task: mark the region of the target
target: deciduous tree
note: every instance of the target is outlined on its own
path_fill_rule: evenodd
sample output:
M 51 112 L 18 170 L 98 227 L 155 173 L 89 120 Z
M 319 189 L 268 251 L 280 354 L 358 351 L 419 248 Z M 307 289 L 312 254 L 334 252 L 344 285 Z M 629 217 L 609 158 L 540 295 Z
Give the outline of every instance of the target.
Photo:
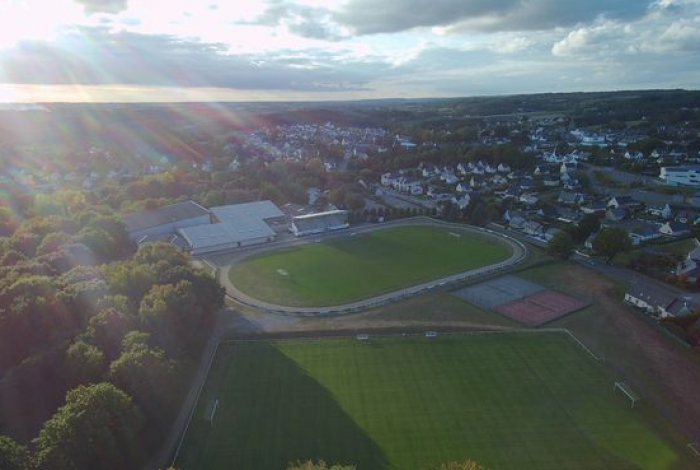
M 548 253 L 559 258 L 568 259 L 574 251 L 575 246 L 574 241 L 571 235 L 564 231 L 559 231 L 549 242 L 547 248 Z
M 614 258 L 616 254 L 628 251 L 631 249 L 632 245 L 630 238 L 625 230 L 616 228 L 605 228 L 601 230 L 593 241 L 593 252 L 604 257 L 608 263 Z
M 128 468 L 136 468 L 139 455 L 138 436 L 143 426 L 143 416 L 127 394 L 108 382 L 86 386 L 81 386 L 67 393 L 65 404 L 46 422 L 34 442 L 36 449 L 36 466 L 38 470 L 122 470 Z

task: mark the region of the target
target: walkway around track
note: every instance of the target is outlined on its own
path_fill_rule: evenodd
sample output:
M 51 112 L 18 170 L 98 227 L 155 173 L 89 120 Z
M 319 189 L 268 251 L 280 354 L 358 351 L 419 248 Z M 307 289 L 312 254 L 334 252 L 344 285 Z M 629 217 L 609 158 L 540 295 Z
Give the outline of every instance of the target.
M 528 249 L 522 242 L 510 236 L 487 229 L 461 224 L 457 224 L 435 220 L 425 217 L 418 217 L 364 227 L 341 232 L 330 233 L 324 236 L 316 236 L 271 244 L 237 253 L 232 253 L 227 266 L 219 270 L 219 282 L 225 286 L 229 298 L 240 304 L 271 313 L 300 316 L 330 316 L 354 313 L 427 292 L 436 288 L 505 270 L 522 262 L 527 258 Z M 314 307 L 298 307 L 278 305 L 260 300 L 241 292 L 230 280 L 229 273 L 233 265 L 249 257 L 273 250 L 316 242 L 317 240 L 368 232 L 394 227 L 412 225 L 430 225 L 450 228 L 455 230 L 466 231 L 492 236 L 506 243 L 512 249 L 512 255 L 506 260 L 495 264 L 474 269 L 354 302 L 334 306 Z

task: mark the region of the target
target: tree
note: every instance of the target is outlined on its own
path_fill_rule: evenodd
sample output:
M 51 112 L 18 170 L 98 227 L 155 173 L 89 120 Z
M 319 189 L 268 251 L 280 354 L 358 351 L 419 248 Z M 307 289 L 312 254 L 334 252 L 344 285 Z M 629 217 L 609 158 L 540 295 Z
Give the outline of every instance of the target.
M 0 469 L 5 470 L 29 470 L 30 466 L 30 454 L 26 446 L 19 444 L 11 438 L 6 436 L 0 436 Z
M 114 308 L 110 308 L 101 311 L 90 319 L 88 325 L 86 333 L 86 338 L 100 349 L 109 360 L 118 357 L 121 350 L 122 342 L 126 334 L 137 328 L 138 324 L 135 318 L 128 314 Z
M 68 349 L 66 355 L 67 368 L 74 384 L 83 384 L 93 382 L 99 382 L 104 368 L 105 362 L 104 354 L 95 346 L 80 340 L 72 344 Z
M 600 219 L 594 214 L 586 214 L 581 220 L 576 228 L 574 236 L 576 241 L 580 243 L 584 242 L 590 235 L 598 231 L 600 227 Z
M 347 192 L 343 200 L 344 204 L 349 210 L 354 211 L 358 211 L 362 209 L 365 205 L 364 197 L 360 194 L 355 192 Z
M 141 346 L 145 347 L 149 347 L 151 339 L 150 334 L 142 331 L 134 330 L 125 335 L 122 342 L 122 350 L 126 351 L 134 349 Z
M 155 343 L 167 351 L 170 356 L 188 352 L 202 337 L 196 333 L 204 333 L 207 317 L 214 313 L 210 310 L 202 307 L 192 283 L 188 281 L 181 281 L 174 285 L 172 284 L 154 286 L 141 302 L 139 310 L 139 315 L 143 326 L 152 336 Z
M 344 465 L 336 464 L 329 466 L 325 461 L 321 460 L 316 462 L 310 460 L 303 462 L 298 461 L 294 463 L 290 463 L 287 468 L 287 470 L 356 470 L 356 467 L 351 465 Z
M 571 235 L 564 231 L 559 231 L 549 242 L 547 248 L 548 253 L 554 256 L 564 259 L 568 259 L 574 251 L 575 245 L 574 241 Z
M 34 442 L 36 449 L 36 470 L 118 470 L 137 467 L 139 454 L 138 437 L 143 428 L 143 416 L 127 394 L 108 382 L 85 386 L 81 386 L 67 393 L 65 404 L 46 422 Z
M 613 259 L 616 254 L 628 251 L 633 247 L 630 239 L 625 230 L 616 228 L 605 228 L 601 230 L 593 241 L 593 250 L 595 254 L 603 256 L 608 264 Z
M 168 408 L 174 407 L 176 395 L 174 395 L 177 364 L 166 357 L 164 351 L 158 348 L 151 348 L 141 342 L 129 342 L 120 357 L 110 365 L 110 378 L 116 385 L 130 394 L 138 405 L 154 419 L 161 419 L 165 416 L 169 416 Z
M 129 261 L 125 262 L 113 263 L 103 267 L 103 274 L 110 286 L 113 293 L 123 295 L 137 303 L 141 301 L 142 297 L 149 291 L 156 281 L 156 275 L 151 265 L 145 264 L 140 264 L 134 261 Z

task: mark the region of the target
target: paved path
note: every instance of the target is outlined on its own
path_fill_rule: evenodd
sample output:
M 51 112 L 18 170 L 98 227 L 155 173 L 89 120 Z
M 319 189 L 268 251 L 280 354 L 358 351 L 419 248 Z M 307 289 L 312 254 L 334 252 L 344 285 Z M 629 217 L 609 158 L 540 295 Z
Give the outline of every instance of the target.
M 217 349 L 221 339 L 229 330 L 229 308 L 223 308 L 217 315 L 217 321 L 210 337 L 201 354 L 198 368 L 190 383 L 190 388 L 186 397 L 181 406 L 180 410 L 167 435 L 157 451 L 145 466 L 144 470 L 157 470 L 164 469 L 174 463 L 173 456 L 178 453 L 193 414 L 202 389 L 207 377 Z
M 275 244 L 233 255 L 229 260 L 230 264 L 219 271 L 219 280 L 225 287 L 230 298 L 241 304 L 268 312 L 288 315 L 309 316 L 329 316 L 357 312 L 408 297 L 423 293 L 438 287 L 495 272 L 511 267 L 523 261 L 527 256 L 528 251 L 525 245 L 515 238 L 486 229 L 460 224 L 455 224 L 439 221 L 425 217 L 417 217 L 399 221 L 377 225 L 368 226 L 323 237 L 344 236 L 354 233 L 361 233 L 393 227 L 411 225 L 430 225 L 450 228 L 451 229 L 491 235 L 498 238 L 511 248 L 512 254 L 507 260 L 496 264 L 475 269 L 401 289 L 388 293 L 354 302 L 341 305 L 309 308 L 278 305 L 256 299 L 240 291 L 229 279 L 229 272 L 233 264 L 256 254 L 279 248 L 311 243 L 322 238 L 317 236 L 285 243 Z

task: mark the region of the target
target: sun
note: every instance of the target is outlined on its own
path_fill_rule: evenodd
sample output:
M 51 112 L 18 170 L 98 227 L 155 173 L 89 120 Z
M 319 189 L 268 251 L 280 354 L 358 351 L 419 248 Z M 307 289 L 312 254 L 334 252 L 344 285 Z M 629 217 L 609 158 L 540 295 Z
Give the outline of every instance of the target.
M 0 103 L 14 103 L 22 101 L 23 95 L 17 88 L 16 86 L 7 84 L 0 84 Z

